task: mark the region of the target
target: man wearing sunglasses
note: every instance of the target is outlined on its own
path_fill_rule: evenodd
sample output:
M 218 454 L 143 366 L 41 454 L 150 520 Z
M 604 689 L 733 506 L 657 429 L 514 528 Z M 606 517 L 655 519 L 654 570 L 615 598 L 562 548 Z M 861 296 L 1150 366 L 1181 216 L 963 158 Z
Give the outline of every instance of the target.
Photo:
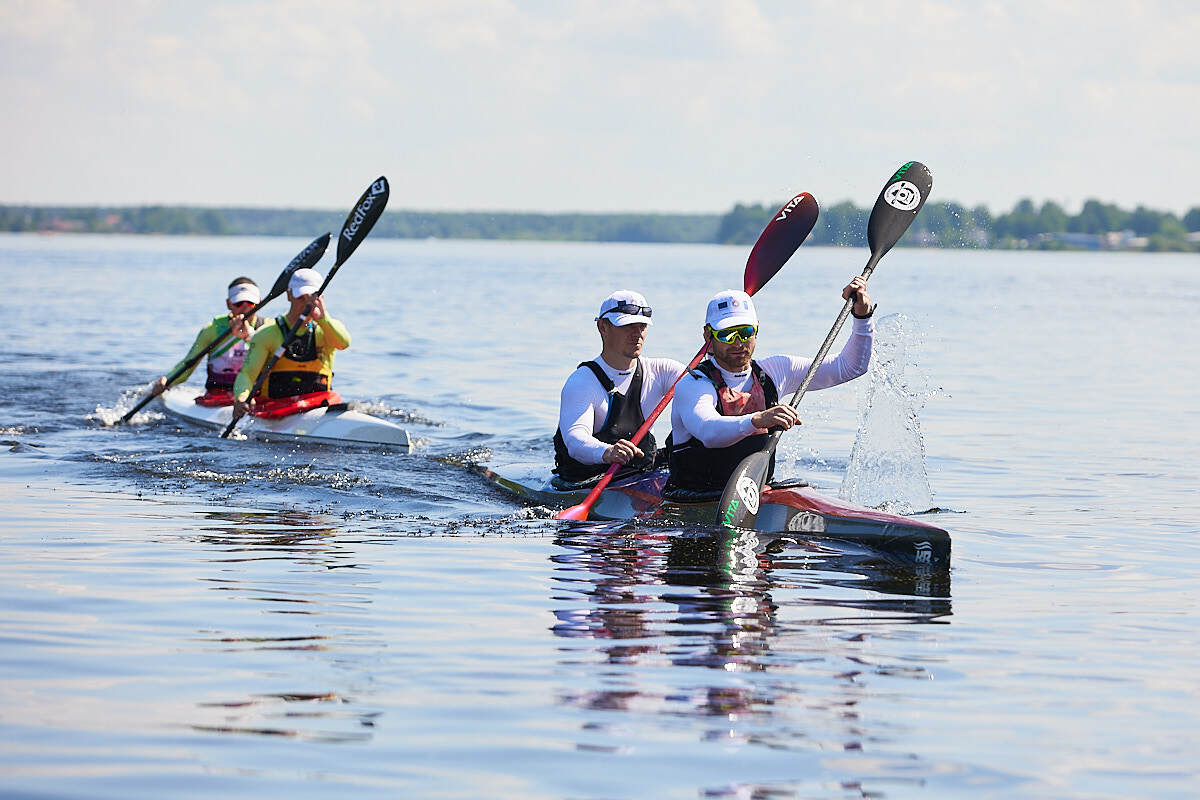
M 636 292 L 621 290 L 613 293 L 603 300 L 595 322 L 603 345 L 600 356 L 579 366 L 568 378 L 561 392 L 559 425 L 554 437 L 555 449 L 554 483 L 563 488 L 586 484 L 598 478 L 614 463 L 622 465 L 622 474 L 653 467 L 656 448 L 653 435 L 648 433 L 638 447 L 628 440 L 683 373 L 684 365 L 672 359 L 641 357 L 647 329 L 651 322 L 652 311 L 644 297 Z
M 229 312 L 216 317 L 200 330 L 187 354 L 168 374 L 176 370 L 215 341 L 232 331 L 232 338 L 208 354 L 206 389 L 209 393 L 230 393 L 248 350 L 248 342 L 255 330 L 265 323 L 255 315 L 246 320 L 243 316 L 261 301 L 258 285 L 248 277 L 237 277 L 228 286 L 226 305 Z M 158 396 L 168 388 L 165 374 L 152 385 L 152 395 Z M 195 369 L 195 365 L 180 375 L 172 385 L 177 385 L 186 381 Z
M 779 398 L 798 389 L 810 368 L 810 359 L 777 354 L 757 361 L 753 357 L 760 323 L 751 297 L 743 291 L 729 290 L 718 293 L 708 303 L 704 336 L 709 345 L 709 358 L 677 386 L 672 412 L 672 433 L 669 440 L 671 476 L 663 496 L 680 499 L 720 492 L 743 458 L 761 449 L 771 428 L 788 429 L 801 423 L 797 411 Z M 828 357 L 818 367 L 809 389 L 821 389 L 844 383 L 866 372 L 872 350 L 874 308 L 862 277 L 857 275 L 842 291 L 843 300 L 855 295 L 853 331 L 838 355 Z M 771 479 L 774 467 L 772 462 L 767 480 Z

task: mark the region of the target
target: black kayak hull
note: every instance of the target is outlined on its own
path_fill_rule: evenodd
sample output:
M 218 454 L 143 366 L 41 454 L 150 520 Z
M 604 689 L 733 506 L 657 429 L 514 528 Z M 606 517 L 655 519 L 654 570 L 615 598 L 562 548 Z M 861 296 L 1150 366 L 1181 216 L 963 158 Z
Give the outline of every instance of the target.
M 851 542 L 885 552 L 906 563 L 937 569 L 947 569 L 950 559 L 950 536 L 944 529 L 918 519 L 886 513 L 823 495 L 807 485 L 765 489 L 754 531 L 773 534 L 794 534 L 804 538 L 827 538 Z M 717 502 L 681 503 L 662 500 L 662 492 L 668 475 L 664 469 L 612 481 L 592 508 L 590 518 L 598 520 L 650 519 L 676 522 L 691 526 L 715 527 Z M 564 490 L 552 486 L 546 465 L 525 463 L 479 468 L 484 477 L 494 484 L 528 501 L 552 508 L 565 508 L 582 502 L 590 492 L 588 488 Z

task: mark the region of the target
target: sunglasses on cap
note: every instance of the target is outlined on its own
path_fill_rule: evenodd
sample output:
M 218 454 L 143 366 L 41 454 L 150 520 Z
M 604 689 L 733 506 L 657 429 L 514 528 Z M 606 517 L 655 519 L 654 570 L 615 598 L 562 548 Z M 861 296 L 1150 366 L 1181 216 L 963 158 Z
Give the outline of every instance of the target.
M 746 324 L 724 328 L 719 330 L 714 329 L 710 326 L 706 327 L 716 341 L 725 344 L 729 344 L 748 341 L 756 336 L 758 330 L 758 326 Z
M 606 310 L 600 315 L 602 317 L 611 313 L 630 315 L 641 315 L 648 318 L 652 316 L 652 309 L 648 306 L 643 306 L 627 302 L 622 302 L 614 307 Z

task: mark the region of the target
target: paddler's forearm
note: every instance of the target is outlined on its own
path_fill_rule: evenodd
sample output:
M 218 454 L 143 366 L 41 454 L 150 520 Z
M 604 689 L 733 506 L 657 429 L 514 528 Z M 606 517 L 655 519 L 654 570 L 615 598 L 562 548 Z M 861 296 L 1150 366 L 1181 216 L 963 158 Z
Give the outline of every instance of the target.
M 350 334 L 343 324 L 335 318 L 323 317 L 317 320 L 317 324 L 322 333 L 323 343 L 337 350 L 347 349 L 350 345 Z

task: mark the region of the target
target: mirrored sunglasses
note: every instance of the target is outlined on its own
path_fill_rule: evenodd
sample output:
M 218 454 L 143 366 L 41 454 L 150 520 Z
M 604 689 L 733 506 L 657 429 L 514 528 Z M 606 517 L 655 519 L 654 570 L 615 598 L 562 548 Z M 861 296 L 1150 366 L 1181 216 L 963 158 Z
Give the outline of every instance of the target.
M 738 342 L 745 342 L 756 336 L 758 330 L 758 326 L 746 324 L 747 325 L 738 325 L 716 330 L 710 327 L 708 329 L 716 341 L 725 344 L 730 344 Z

